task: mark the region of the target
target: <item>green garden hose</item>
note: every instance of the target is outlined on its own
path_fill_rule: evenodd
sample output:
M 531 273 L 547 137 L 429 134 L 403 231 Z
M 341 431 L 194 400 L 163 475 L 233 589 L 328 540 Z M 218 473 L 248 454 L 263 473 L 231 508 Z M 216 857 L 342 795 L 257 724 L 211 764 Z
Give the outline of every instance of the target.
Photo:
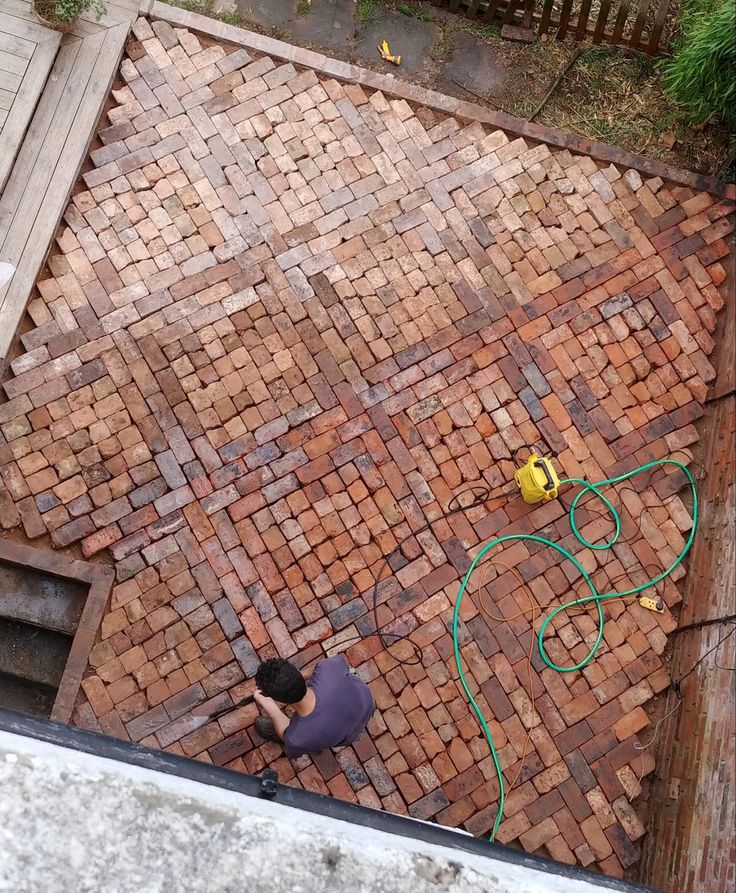
M 574 564 L 590 590 L 590 595 L 567 602 L 555 608 L 544 619 L 536 636 L 540 655 L 547 667 L 565 673 L 580 670 L 594 658 L 603 637 L 605 621 L 601 603 L 607 600 L 636 595 L 665 579 L 683 560 L 692 545 L 698 521 L 698 505 L 695 481 L 689 469 L 683 464 L 672 459 L 662 459 L 650 462 L 622 475 L 593 484 L 582 479 L 564 479 L 559 484 L 575 484 L 582 487 L 572 501 L 569 511 L 570 526 L 576 539 L 585 547 L 598 551 L 610 549 L 617 543 L 621 529 L 620 518 L 614 506 L 601 492 L 601 488 L 627 480 L 658 466 L 673 465 L 685 474 L 692 493 L 693 511 L 692 527 L 684 547 L 671 566 L 652 579 L 637 587 L 621 592 L 599 593 L 587 571 L 575 557 L 560 545 L 543 537 L 529 534 L 513 534 L 492 539 L 479 551 L 463 578 L 455 605 L 452 630 L 455 659 L 462 687 L 478 719 L 491 751 L 499 785 L 498 809 L 489 840 L 494 840 L 502 818 L 505 802 L 505 789 L 502 770 L 490 730 L 480 708 L 472 695 L 463 669 L 459 641 L 459 624 L 461 603 L 471 576 L 478 564 L 491 549 L 504 542 L 521 541 L 533 541 L 552 548 Z M 579 663 L 569 667 L 559 667 L 548 657 L 544 644 L 544 634 L 550 622 L 560 613 L 588 603 L 595 603 L 598 617 L 598 633 L 590 651 Z M 580 499 L 588 491 L 602 501 L 613 518 L 615 530 L 610 540 L 602 544 L 594 544 L 584 538 L 577 527 L 575 515 Z

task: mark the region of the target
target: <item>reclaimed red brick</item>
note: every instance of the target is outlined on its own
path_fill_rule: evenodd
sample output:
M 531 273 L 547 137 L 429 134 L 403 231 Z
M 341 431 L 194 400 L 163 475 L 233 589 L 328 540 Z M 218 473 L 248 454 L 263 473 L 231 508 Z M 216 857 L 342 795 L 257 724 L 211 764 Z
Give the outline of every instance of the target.
M 730 207 L 696 191 L 678 189 L 542 145 L 529 150 L 477 124 L 456 131 L 456 122 L 313 74 L 268 75 L 265 56 L 249 74 L 270 78 L 269 104 L 291 124 L 294 104 L 314 111 L 314 90 L 326 89 L 336 121 L 310 139 L 311 112 L 300 113 L 300 139 L 262 143 L 256 192 L 236 170 L 223 195 L 211 164 L 193 190 L 191 168 L 171 160 L 185 143 L 177 132 L 127 155 L 111 221 L 106 183 L 74 196 L 68 223 L 83 214 L 96 239 L 60 239 L 3 387 L 9 400 L 0 407 L 0 525 L 64 549 L 79 543 L 87 556 L 108 550 L 119 580 L 84 687 L 86 717 L 105 732 L 254 773 L 269 765 L 308 788 L 368 805 L 488 833 L 495 817 L 494 767 L 456 682 L 450 622 L 457 588 L 480 542 L 504 532 L 552 530 L 552 537 L 569 538 L 569 524 L 558 503 L 531 510 L 511 498 L 449 515 L 450 500 L 469 482 L 500 488 L 512 473 L 511 451 L 525 443 L 547 442 L 566 476 L 606 477 L 692 444 L 714 369 L 709 362 L 729 247 Z M 530 722 L 536 722 L 519 785 L 509 796 L 498 840 L 619 875 L 638 859 L 633 767 L 651 772 L 654 758 L 634 746 L 647 721 L 644 703 L 670 683 L 659 659 L 675 621 L 612 603 L 604 649 L 580 678 L 561 677 L 533 660 L 531 692 L 525 667 L 532 635 L 528 620 L 488 621 L 469 590 L 462 611 L 463 653 L 471 683 L 492 726 L 507 774 L 515 774 Z M 309 669 L 326 652 L 341 649 L 373 689 L 377 707 L 368 735 L 337 757 L 324 753 L 296 771 L 276 743 L 258 740 L 241 710 L 204 727 L 190 711 L 209 697 L 212 709 L 241 697 L 262 658 L 282 655 Z M 658 536 L 681 537 L 688 529 L 672 476 L 647 489 L 647 502 L 624 495 L 621 567 L 642 573 L 664 547 Z M 232 99 L 247 61 L 226 50 L 209 99 L 197 107 L 198 128 L 231 116 L 237 131 L 211 142 L 218 165 L 236 151 L 259 103 Z M 544 551 L 509 546 L 507 552 L 544 610 L 571 593 L 567 570 Z M 400 126 L 427 141 L 421 152 L 404 140 L 409 161 L 388 186 L 356 122 L 367 111 L 376 141 Z M 150 90 L 165 59 L 184 67 L 201 46 L 185 33 L 127 49 Z M 551 630 L 549 655 L 563 664 L 584 656 L 594 621 L 580 616 Z M 462 189 L 467 153 L 483 164 L 493 151 L 501 158 L 504 199 Z M 112 145 L 135 134 L 128 106 L 118 104 L 93 158 L 98 173 Z M 507 616 L 526 605 L 508 573 L 490 581 L 487 596 Z M 430 158 L 449 159 L 451 172 L 422 184 L 409 170 Z M 414 653 L 403 640 L 387 646 L 375 633 L 375 623 L 421 649 L 421 664 L 396 664 Z M 611 526 L 581 509 L 582 531 L 593 539 L 608 536 Z M 282 168 L 283 157 L 310 171 L 310 198 Z M 171 104 L 152 93 L 157 126 L 168 129 Z M 160 199 L 175 223 L 137 197 L 174 188 Z M 441 231 L 426 202 L 425 188 L 449 224 Z M 136 228 L 140 239 L 120 247 L 118 235 Z M 668 606 L 680 600 L 676 585 L 668 588 Z

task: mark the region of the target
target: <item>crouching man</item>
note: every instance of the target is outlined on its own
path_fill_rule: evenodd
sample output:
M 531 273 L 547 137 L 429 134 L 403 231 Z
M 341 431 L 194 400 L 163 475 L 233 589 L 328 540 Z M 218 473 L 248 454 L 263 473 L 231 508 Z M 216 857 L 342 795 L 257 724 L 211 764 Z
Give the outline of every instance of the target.
M 285 659 L 271 659 L 263 662 L 257 671 L 255 701 L 266 715 L 258 717 L 254 726 L 261 736 L 268 740 L 282 740 L 287 756 L 293 758 L 352 743 L 361 735 L 376 708 L 369 687 L 352 672 L 345 657 L 339 655 L 318 662 L 307 684 L 299 669 Z M 281 710 L 281 705 L 293 705 L 294 715 L 290 718 Z

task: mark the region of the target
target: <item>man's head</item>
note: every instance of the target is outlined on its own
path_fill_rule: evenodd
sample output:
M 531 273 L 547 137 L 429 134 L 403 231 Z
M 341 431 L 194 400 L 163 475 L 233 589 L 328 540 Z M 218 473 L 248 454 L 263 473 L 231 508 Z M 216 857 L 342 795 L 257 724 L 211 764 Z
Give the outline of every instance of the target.
M 302 700 L 307 692 L 306 682 L 297 668 L 287 660 L 281 659 L 268 659 L 260 665 L 255 678 L 257 687 L 264 695 L 282 703 L 294 704 Z

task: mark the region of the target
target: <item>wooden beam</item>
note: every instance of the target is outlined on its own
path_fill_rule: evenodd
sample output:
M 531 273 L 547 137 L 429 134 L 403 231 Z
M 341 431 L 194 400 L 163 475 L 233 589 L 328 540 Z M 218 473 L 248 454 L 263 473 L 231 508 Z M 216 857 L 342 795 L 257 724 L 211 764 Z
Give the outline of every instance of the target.
M 661 0 L 654 26 L 651 33 L 649 43 L 647 44 L 646 51 L 649 55 L 654 55 L 657 50 L 660 38 L 666 19 L 669 6 L 670 0 Z
M 621 40 L 627 19 L 629 14 L 630 0 L 620 0 L 619 10 L 615 22 L 611 42 L 615 45 L 619 45 Z
M 502 19 L 502 24 L 507 24 L 511 22 L 515 14 L 517 5 L 520 0 L 508 0 L 507 6 Z
M 602 0 L 600 9 L 593 36 L 593 42 L 597 44 L 601 43 L 603 38 L 612 0 Z
M 542 15 L 541 15 L 539 31 L 540 35 L 549 32 L 552 13 L 554 5 L 554 0 L 545 0 Z
M 564 39 L 567 33 L 570 18 L 572 9 L 572 4 L 573 0 L 564 0 L 564 1 L 560 17 L 560 22 L 556 37 L 560 40 Z
M 0 201 L 0 258 L 17 267 L 13 280 L 0 293 L 0 357 L 5 359 L 39 271 L 45 259 L 82 163 L 85 158 L 99 116 L 118 68 L 129 29 L 129 21 L 83 38 L 67 38 L 60 52 L 53 70 L 56 80 L 49 83 L 42 97 L 27 136 Z
M 575 33 L 575 38 L 577 41 L 581 41 L 585 38 L 592 0 L 582 0 L 582 2 L 578 16 L 577 27 Z
M 12 54 L 7 48 L 10 43 L 7 39 L 9 32 L 0 32 L 0 43 L 7 66 L 22 70 L 22 74 L 0 71 L 0 90 L 11 91 L 12 101 L 8 104 L 0 132 L 0 193 L 6 182 L 11 168 L 57 53 L 61 35 L 57 32 L 33 25 L 28 33 L 34 33 L 36 42 L 30 59 Z M 11 17 L 0 12 L 0 21 L 6 25 Z M 15 60 L 15 65 L 10 64 L 10 59 Z

